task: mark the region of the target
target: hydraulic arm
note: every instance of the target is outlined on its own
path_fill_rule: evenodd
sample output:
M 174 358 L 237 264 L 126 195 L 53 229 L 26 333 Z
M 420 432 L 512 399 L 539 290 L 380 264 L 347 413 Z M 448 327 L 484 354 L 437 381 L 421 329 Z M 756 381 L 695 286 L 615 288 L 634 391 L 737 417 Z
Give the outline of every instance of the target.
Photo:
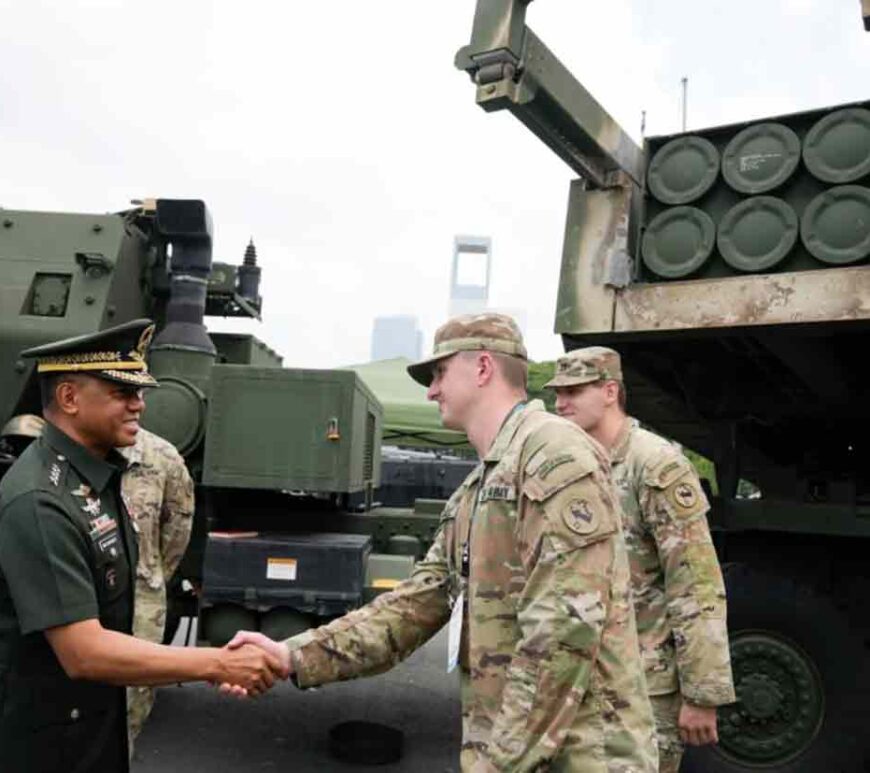
M 643 153 L 618 124 L 525 24 L 525 12 L 531 0 L 478 0 L 470 44 L 457 51 L 455 66 L 469 73 L 477 86 L 477 102 L 487 111 L 507 109 L 522 122 L 593 188 L 607 188 L 620 183 L 622 171 L 637 185 L 643 180 Z

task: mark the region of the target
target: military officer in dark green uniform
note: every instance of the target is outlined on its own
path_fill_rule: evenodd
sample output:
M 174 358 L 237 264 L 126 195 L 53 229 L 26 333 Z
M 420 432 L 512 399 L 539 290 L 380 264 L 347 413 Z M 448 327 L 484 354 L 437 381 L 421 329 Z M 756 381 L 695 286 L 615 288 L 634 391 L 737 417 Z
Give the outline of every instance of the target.
M 154 327 L 149 320 L 138 320 L 111 329 L 31 349 L 21 355 L 37 361 L 46 427 L 41 437 L 26 450 L 0 483 L 0 769 L 7 773 L 122 773 L 128 770 L 125 685 L 160 684 L 194 680 L 239 682 L 255 694 L 267 689 L 282 672 L 280 662 L 252 646 L 242 659 L 229 650 L 164 647 L 130 637 L 138 540 L 120 494 L 119 482 L 126 463 L 116 448 L 134 444 L 144 403 L 142 390 L 157 384 L 146 368 L 145 351 Z

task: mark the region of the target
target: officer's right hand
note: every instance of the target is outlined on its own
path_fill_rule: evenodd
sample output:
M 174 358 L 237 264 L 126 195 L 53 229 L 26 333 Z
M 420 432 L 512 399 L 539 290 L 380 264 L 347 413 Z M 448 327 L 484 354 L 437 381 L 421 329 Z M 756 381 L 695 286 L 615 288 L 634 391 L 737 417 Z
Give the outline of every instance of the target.
M 289 651 L 284 644 L 273 640 L 258 632 L 239 631 L 226 646 L 227 650 L 247 649 L 252 646 L 261 650 L 279 662 L 281 667 L 280 675 L 282 679 L 286 679 L 292 672 L 292 664 Z M 220 691 L 225 694 L 230 694 L 239 697 L 244 697 L 250 693 L 241 684 L 225 681 L 220 684 Z
M 231 685 L 235 694 L 250 695 L 261 695 L 273 686 L 277 678 L 287 678 L 288 669 L 277 655 L 253 644 L 243 644 L 235 647 L 227 647 L 219 651 L 219 673 L 214 682 L 220 684 L 223 692 L 224 685 Z

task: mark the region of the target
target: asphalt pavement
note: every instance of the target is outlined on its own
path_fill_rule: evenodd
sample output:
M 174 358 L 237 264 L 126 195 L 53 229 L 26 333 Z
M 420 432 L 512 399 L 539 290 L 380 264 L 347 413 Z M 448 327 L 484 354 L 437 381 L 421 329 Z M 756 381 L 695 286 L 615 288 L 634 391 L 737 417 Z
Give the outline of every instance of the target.
M 457 773 L 461 732 L 458 673 L 446 674 L 447 636 L 446 628 L 405 662 L 383 675 L 326 686 L 312 691 L 299 691 L 288 682 L 279 684 L 265 696 L 251 700 L 230 699 L 206 685 L 196 684 L 160 688 L 154 711 L 138 741 L 132 767 L 132 773 L 191 773 L 197 771 L 284 771 L 302 773 L 332 771 L 360 771 Z M 399 763 L 376 766 L 355 765 L 338 761 L 330 755 L 327 742 L 329 729 L 336 724 L 354 720 L 376 721 L 404 731 L 404 753 Z

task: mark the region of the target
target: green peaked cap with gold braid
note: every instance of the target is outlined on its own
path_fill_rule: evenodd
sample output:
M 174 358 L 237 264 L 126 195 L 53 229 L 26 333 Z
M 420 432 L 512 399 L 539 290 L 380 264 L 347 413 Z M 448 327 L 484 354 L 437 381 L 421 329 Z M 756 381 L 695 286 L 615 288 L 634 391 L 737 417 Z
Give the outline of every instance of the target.
M 21 357 L 36 360 L 38 375 L 50 375 L 64 373 L 80 373 L 136 387 L 156 387 L 159 383 L 149 374 L 145 356 L 156 326 L 148 319 L 138 319 L 90 334 L 73 337 L 21 351 Z

